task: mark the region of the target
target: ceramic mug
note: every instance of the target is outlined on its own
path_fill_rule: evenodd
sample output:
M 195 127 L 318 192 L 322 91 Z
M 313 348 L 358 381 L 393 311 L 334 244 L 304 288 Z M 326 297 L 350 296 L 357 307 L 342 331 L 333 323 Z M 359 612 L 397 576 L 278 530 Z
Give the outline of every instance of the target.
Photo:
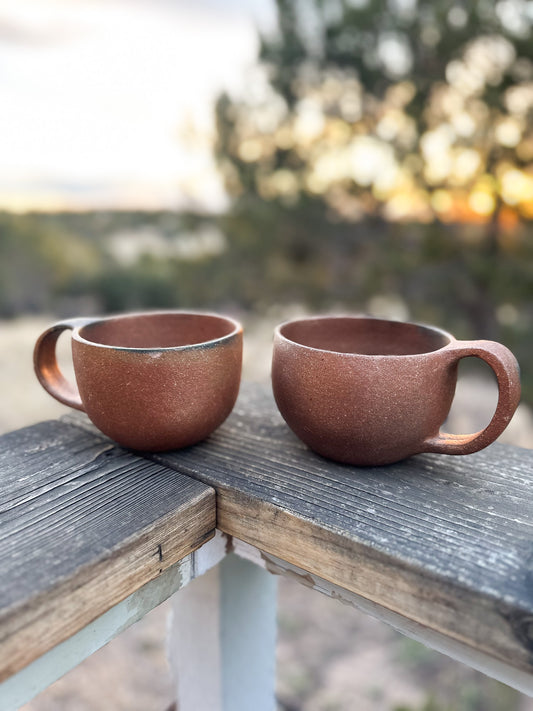
M 34 364 L 37 377 L 45 389 L 60 402 L 85 412 L 97 428 L 120 444 L 138 450 L 158 451 L 181 448 L 203 440 L 223 422 L 232 410 L 239 391 L 242 359 L 242 326 L 233 319 L 214 314 L 174 311 L 136 313 L 95 319 L 83 318 L 62 321 L 50 327 L 39 338 L 34 349 Z M 69 383 L 59 369 L 56 357 L 56 343 L 59 336 L 66 328 L 71 330 L 72 353 L 76 383 Z
M 430 326 L 354 316 L 326 316 L 294 320 L 280 325 L 275 330 L 272 369 L 272 384 L 276 403 L 284 419 L 297 436 L 314 451 L 336 461 L 358 465 L 380 465 L 394 462 L 418 453 L 469 454 L 486 447 L 500 435 L 510 421 L 520 399 L 519 367 L 515 357 L 504 345 L 490 341 L 459 341 L 447 332 Z M 476 356 L 487 362 L 496 373 L 500 398 L 489 426 L 474 434 L 458 435 L 443 433 L 440 429 L 449 412 L 455 392 L 458 362 L 467 356 Z

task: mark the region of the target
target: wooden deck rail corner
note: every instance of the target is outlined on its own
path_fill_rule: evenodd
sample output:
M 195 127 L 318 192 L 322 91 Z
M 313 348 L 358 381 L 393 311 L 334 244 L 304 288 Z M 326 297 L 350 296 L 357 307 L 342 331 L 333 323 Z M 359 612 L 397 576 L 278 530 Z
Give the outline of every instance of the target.
M 461 457 L 422 455 L 386 468 L 356 468 L 334 464 L 309 452 L 285 426 L 266 387 L 244 384 L 234 411 L 226 423 L 204 443 L 185 450 L 155 455 L 126 452 L 97 432 L 83 415 L 74 414 L 0 437 L 0 468 L 3 484 L 0 529 L 0 709 L 15 708 L 175 591 L 198 579 L 175 597 L 175 632 L 169 645 L 180 680 L 180 711 L 231 711 L 274 708 L 275 574 L 283 574 L 364 610 L 412 637 L 533 696 L 533 451 L 496 444 L 477 454 Z M 202 616 L 205 637 L 192 632 L 189 622 Z M 203 683 L 197 683 L 200 663 Z

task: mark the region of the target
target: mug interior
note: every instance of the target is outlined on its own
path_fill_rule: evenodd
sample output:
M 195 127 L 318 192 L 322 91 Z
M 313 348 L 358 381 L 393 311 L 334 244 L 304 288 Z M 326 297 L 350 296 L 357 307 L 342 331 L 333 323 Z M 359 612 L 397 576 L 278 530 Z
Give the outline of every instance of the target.
M 79 332 L 81 339 L 100 345 L 122 348 L 138 348 L 142 349 L 173 348 L 201 344 L 231 335 L 239 330 L 238 324 L 231 319 L 216 315 L 173 312 L 174 313 L 158 313 L 136 314 L 113 317 L 90 323 L 82 327 Z
M 450 343 L 450 336 L 444 332 L 430 327 L 416 324 L 361 317 L 317 317 L 288 322 L 280 327 L 279 332 L 285 338 L 297 344 L 311 348 L 341 353 L 350 353 L 364 355 L 392 355 L 396 356 L 422 354 L 438 350 Z

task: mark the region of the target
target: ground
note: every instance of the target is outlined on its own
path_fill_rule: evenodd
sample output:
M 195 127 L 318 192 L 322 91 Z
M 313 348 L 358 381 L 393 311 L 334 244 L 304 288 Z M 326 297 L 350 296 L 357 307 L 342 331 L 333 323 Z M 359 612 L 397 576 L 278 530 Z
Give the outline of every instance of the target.
M 286 579 L 281 579 L 279 587 L 279 617 L 277 655 L 277 691 L 279 711 L 533 711 L 533 701 L 502 685 L 398 634 L 383 624 L 355 610 Z M 164 640 L 169 603 L 164 603 L 25 706 L 24 711 L 165 711 L 174 699 L 173 682 L 166 661 Z M 31 354 L 36 337 L 55 319 L 39 317 L 0 323 L 0 389 L 3 406 L 0 412 L 0 433 L 65 413 L 66 409 L 43 392 L 32 371 Z M 484 378 L 486 371 L 473 375 L 467 373 L 459 386 L 450 424 L 454 431 L 472 431 L 484 425 L 494 408 L 495 386 Z M 244 376 L 247 380 L 268 381 L 272 327 L 282 319 L 302 311 L 296 308 L 283 313 L 275 312 L 261 318 L 245 319 L 246 338 Z M 528 407 L 522 405 L 502 440 L 533 448 L 533 418 Z M 62 342 L 62 362 L 68 371 L 68 336 Z

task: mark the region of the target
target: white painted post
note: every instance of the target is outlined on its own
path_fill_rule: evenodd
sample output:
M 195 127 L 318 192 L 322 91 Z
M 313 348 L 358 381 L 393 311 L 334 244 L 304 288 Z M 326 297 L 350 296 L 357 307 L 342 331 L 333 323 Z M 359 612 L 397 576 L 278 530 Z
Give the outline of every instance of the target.
M 168 640 L 170 662 L 176 678 L 178 707 L 180 711 L 275 711 L 275 658 L 277 577 L 231 552 L 216 566 L 195 580 L 173 597 L 173 607 Z

